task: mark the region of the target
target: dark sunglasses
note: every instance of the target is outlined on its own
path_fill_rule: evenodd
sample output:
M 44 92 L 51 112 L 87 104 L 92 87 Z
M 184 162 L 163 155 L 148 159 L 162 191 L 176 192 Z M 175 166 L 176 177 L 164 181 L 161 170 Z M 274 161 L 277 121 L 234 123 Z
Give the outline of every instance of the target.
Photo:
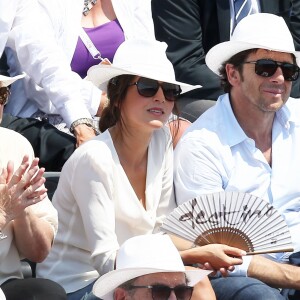
M 142 77 L 140 77 L 137 82 L 135 82 L 131 84 L 129 84 L 129 86 L 133 85 L 137 85 L 137 90 L 140 95 L 144 97 L 153 97 L 157 92 L 160 86 L 162 88 L 165 99 L 169 101 L 175 101 L 177 97 L 181 93 L 181 89 L 179 85 L 168 83 L 162 82 L 164 83 L 160 83 L 156 80 L 151 79 Z
M 267 59 L 259 59 L 261 60 L 253 61 L 247 61 L 243 63 L 246 64 L 255 64 L 255 73 L 260 76 L 265 77 L 271 77 L 276 71 L 278 67 L 280 67 L 282 71 L 285 80 L 288 81 L 294 81 L 298 79 L 299 73 L 299 68 L 297 65 L 289 63 L 281 62 L 276 61 Z
M 150 285 L 148 286 L 130 286 L 129 289 L 133 289 L 144 288 L 151 289 L 152 295 L 153 300 L 166 300 L 169 298 L 172 291 L 175 293 L 177 300 L 188 300 L 191 298 L 193 291 L 193 287 L 189 286 L 181 285 L 179 285 L 173 288 L 170 287 L 165 285 Z
M 0 105 L 6 105 L 10 94 L 10 89 L 7 87 L 0 87 Z

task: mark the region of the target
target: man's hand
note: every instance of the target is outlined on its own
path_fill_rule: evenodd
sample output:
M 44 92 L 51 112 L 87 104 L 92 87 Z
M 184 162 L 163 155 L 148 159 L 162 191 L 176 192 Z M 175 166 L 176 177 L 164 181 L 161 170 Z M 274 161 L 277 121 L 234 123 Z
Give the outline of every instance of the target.
M 76 147 L 78 147 L 83 143 L 86 141 L 91 139 L 96 136 L 95 131 L 92 127 L 88 126 L 85 124 L 78 124 L 74 129 L 74 134 L 76 138 L 77 142 L 76 143 Z

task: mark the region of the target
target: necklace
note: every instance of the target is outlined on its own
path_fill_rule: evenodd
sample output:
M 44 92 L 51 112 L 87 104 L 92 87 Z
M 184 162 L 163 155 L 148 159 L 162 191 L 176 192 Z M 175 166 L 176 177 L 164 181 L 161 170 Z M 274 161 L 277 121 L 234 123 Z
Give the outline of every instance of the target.
M 97 0 L 84 0 L 84 5 L 83 12 L 82 12 L 84 16 L 88 15 L 89 12 L 95 4 L 96 4 Z

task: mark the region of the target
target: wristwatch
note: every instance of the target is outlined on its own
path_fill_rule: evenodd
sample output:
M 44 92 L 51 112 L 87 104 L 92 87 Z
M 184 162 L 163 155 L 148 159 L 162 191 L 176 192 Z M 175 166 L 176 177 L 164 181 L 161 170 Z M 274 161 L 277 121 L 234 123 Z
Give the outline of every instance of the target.
M 93 123 L 93 120 L 88 118 L 81 118 L 77 120 L 72 123 L 70 127 L 70 131 L 73 135 L 74 133 L 74 131 L 75 127 L 81 124 L 84 124 L 88 126 L 89 127 L 93 128 L 96 133 L 96 130 Z

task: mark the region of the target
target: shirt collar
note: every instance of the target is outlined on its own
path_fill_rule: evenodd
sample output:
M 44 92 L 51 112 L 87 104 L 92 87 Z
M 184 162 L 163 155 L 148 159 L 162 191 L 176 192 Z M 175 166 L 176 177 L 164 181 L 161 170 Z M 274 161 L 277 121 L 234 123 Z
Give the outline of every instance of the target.
M 222 134 L 227 144 L 231 147 L 236 145 L 248 139 L 247 135 L 245 133 L 239 124 L 233 112 L 230 102 L 229 98 L 229 94 L 225 94 L 220 96 L 218 101 L 216 105 L 218 105 L 220 113 L 219 119 L 220 121 L 219 126 L 222 126 Z M 287 102 L 276 114 L 276 119 L 279 123 L 284 129 L 289 130 L 292 124 L 300 126 L 300 120 L 299 113 L 300 109 L 300 105 L 299 99 L 289 98 Z
M 220 120 L 219 126 L 223 127 L 222 128 L 221 132 L 223 132 L 223 137 L 226 141 L 227 144 L 231 147 L 238 144 L 242 142 L 248 138 L 236 119 L 231 106 L 229 98 L 229 94 L 225 94 L 221 96 L 220 96 L 218 101 L 216 105 L 220 106 L 219 107 L 220 115 L 219 121 Z
M 299 114 L 300 104 L 299 99 L 292 98 L 290 97 L 284 106 L 276 113 L 276 117 L 278 121 L 282 127 L 288 130 L 290 129 L 292 125 L 296 126 L 300 126 L 300 119 Z

